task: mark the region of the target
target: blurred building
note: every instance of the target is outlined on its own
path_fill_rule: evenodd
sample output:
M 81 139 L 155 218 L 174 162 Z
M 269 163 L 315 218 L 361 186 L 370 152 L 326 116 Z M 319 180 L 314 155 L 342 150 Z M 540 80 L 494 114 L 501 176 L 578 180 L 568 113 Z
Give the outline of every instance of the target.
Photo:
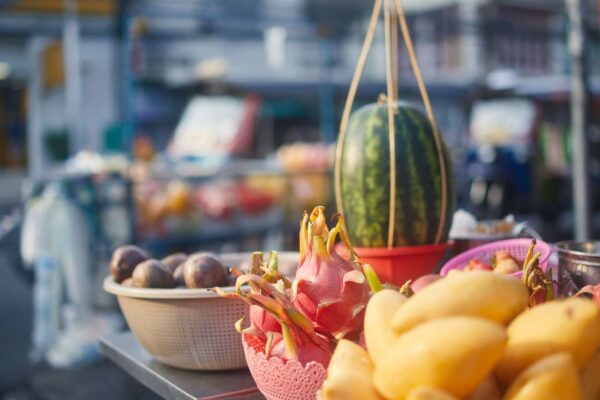
M 32 176 L 43 176 L 50 167 L 80 150 L 130 152 L 137 137 L 142 137 L 159 150 L 166 148 L 189 98 L 198 93 L 256 94 L 263 99 L 251 156 L 264 156 L 283 144 L 300 140 L 334 142 L 343 103 L 367 24 L 371 2 L 300 0 L 184 0 L 173 2 L 154 0 L 132 0 L 62 1 L 14 0 L 0 2 L 0 99 L 0 166 L 27 169 Z M 542 112 L 541 119 L 551 124 L 549 132 L 562 131 L 559 143 L 567 143 L 569 68 L 566 35 L 567 23 L 562 0 L 405 0 L 405 6 L 420 63 L 441 127 L 458 163 L 465 159 L 465 144 L 472 142 L 469 133 L 471 107 L 476 101 L 496 96 L 524 96 L 536 102 Z M 379 30 L 359 89 L 357 104 L 373 101 L 384 90 L 385 66 L 383 31 Z M 592 94 L 598 93 L 599 54 L 597 2 L 588 1 L 588 49 Z M 406 55 L 400 51 L 400 97 L 406 100 L 419 100 Z M 70 14 L 68 4 L 76 6 Z

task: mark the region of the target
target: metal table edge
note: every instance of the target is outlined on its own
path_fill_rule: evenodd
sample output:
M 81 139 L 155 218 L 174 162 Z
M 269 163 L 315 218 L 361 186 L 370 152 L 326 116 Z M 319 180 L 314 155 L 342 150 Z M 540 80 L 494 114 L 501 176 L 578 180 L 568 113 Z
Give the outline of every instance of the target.
M 163 377 L 145 365 L 137 363 L 130 355 L 116 351 L 105 338 L 101 337 L 99 341 L 101 352 L 135 379 L 165 399 L 178 399 L 198 400 L 193 396 L 188 393 L 173 385 Z M 152 376 L 154 379 L 148 379 L 148 376 Z

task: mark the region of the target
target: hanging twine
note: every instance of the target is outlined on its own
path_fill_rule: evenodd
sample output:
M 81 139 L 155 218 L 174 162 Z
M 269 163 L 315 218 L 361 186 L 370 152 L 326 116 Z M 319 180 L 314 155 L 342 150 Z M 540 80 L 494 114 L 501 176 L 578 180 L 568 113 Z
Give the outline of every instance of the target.
M 335 157 L 336 169 L 335 167 L 334 186 L 336 197 L 336 204 L 338 212 L 343 212 L 343 206 L 341 196 L 341 171 L 340 164 L 343 144 L 345 139 L 348 121 L 360 79 L 370 50 L 380 13 L 381 9 L 382 0 L 375 0 L 366 34 L 350 86 L 346 100 L 341 120 Z
M 438 244 L 441 240 L 446 222 L 446 215 L 448 206 L 447 189 L 448 184 L 447 179 L 446 162 L 444 154 L 442 141 L 428 95 L 417 60 L 404 11 L 400 0 L 395 0 L 397 14 L 412 70 L 417 82 L 418 87 L 426 110 L 427 115 L 431 123 L 437 150 L 438 156 L 438 160 L 440 167 L 442 200 L 441 201 L 440 220 L 436 234 L 435 244 Z
M 395 93 L 397 89 L 394 86 L 394 78 L 393 65 L 394 53 L 398 54 L 392 50 L 392 22 L 395 26 L 395 21 L 391 21 L 391 16 L 392 0 L 386 0 L 384 6 L 384 21 L 385 37 L 386 59 L 386 70 L 388 122 L 389 147 L 390 161 L 390 200 L 389 213 L 388 236 L 388 248 L 392 248 L 394 243 L 395 218 L 396 208 L 396 162 L 395 139 L 395 131 L 394 114 L 396 103 Z

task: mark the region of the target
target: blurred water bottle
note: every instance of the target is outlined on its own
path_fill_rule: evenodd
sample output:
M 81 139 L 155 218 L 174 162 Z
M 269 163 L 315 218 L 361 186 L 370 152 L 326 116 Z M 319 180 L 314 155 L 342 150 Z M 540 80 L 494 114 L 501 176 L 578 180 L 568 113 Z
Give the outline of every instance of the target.
M 57 308 L 55 302 L 55 292 L 61 290 L 55 286 L 60 285 L 60 274 L 53 260 L 48 257 L 39 257 L 34 261 L 35 281 L 33 291 L 33 307 L 34 311 L 33 315 L 32 350 L 31 356 L 32 360 L 36 362 L 40 361 L 45 357 L 45 353 L 55 340 L 58 329 L 58 323 Z

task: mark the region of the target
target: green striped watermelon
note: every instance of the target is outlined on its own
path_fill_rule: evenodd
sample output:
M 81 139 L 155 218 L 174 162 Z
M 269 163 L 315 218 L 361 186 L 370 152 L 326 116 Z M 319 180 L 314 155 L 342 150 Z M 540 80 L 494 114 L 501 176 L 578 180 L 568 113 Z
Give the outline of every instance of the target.
M 443 159 L 446 165 L 447 197 L 447 207 L 442 211 L 442 189 L 440 164 L 432 126 L 427 116 L 416 107 L 399 101 L 395 116 L 396 170 L 396 205 L 393 247 L 436 243 L 442 212 L 446 215 L 438 242 L 446 242 L 455 205 L 454 184 L 449 157 L 443 144 Z M 387 247 L 388 241 L 390 194 L 390 163 L 387 102 L 363 106 L 351 115 L 345 137 L 341 146 L 341 155 L 335 167 L 339 183 L 338 207 L 342 208 L 352 244 L 359 247 Z

